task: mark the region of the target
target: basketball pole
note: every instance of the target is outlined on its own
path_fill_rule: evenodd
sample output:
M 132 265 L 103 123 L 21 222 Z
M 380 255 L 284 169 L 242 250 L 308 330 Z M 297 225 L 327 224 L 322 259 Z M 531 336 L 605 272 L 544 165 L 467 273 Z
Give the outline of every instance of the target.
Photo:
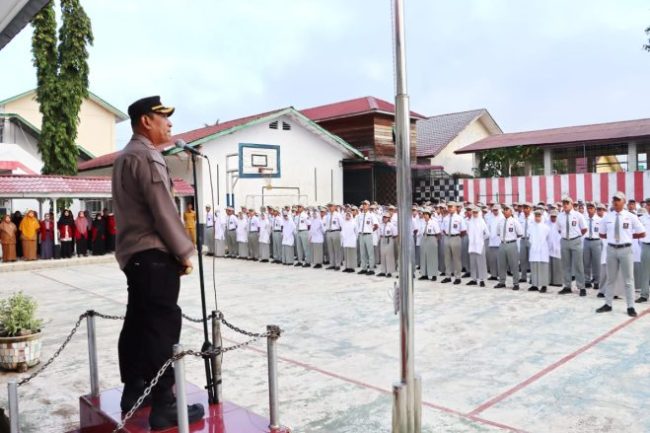
M 419 433 L 420 425 L 418 418 L 421 413 L 420 403 L 417 397 L 414 368 L 414 334 L 413 265 L 411 257 L 414 252 L 413 237 L 408 235 L 410 231 L 411 216 L 409 211 L 412 198 L 410 136 L 410 121 L 409 98 L 407 92 L 404 17 L 404 0 L 394 0 L 395 90 L 395 122 L 397 182 L 399 249 L 400 341 L 400 382 L 395 385 L 393 420 L 393 433 Z

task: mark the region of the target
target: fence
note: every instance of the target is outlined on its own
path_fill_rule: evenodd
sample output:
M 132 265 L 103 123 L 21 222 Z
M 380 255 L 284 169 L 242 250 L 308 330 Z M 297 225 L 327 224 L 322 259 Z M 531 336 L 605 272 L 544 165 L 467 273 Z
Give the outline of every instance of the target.
M 635 172 L 588 173 L 540 176 L 528 176 L 493 178 L 464 179 L 464 199 L 471 202 L 485 201 L 492 199 L 499 203 L 509 201 L 517 202 L 526 201 L 536 203 L 541 201 L 548 202 L 555 202 L 560 201 L 562 196 L 567 194 L 575 200 L 595 201 L 609 203 L 613 194 L 619 191 L 624 192 L 629 199 L 633 198 L 638 201 L 650 196 L 650 171 L 639 171 Z

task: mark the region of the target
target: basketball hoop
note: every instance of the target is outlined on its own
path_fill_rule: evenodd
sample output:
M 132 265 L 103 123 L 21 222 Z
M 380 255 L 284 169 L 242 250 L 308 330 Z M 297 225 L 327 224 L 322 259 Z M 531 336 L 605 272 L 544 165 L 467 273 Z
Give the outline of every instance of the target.
M 273 188 L 272 183 L 272 175 L 273 171 L 271 168 L 265 167 L 260 167 L 259 166 L 258 171 L 260 175 L 264 181 L 265 185 L 264 188 L 268 190 L 270 190 Z

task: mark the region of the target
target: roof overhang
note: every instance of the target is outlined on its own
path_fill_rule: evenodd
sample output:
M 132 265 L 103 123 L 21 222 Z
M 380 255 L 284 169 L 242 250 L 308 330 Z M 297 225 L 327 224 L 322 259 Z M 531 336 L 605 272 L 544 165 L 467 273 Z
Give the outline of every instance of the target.
M 6 46 L 33 18 L 50 0 L 3 0 L 0 3 L 0 50 Z

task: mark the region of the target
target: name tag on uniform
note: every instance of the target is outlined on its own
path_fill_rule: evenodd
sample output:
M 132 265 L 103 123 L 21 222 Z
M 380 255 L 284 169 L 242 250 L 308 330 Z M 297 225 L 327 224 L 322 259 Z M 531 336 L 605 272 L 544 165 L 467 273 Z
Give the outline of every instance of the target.
M 514 228 L 513 227 L 509 227 L 508 231 L 511 232 L 515 231 L 514 230 Z
M 623 224 L 623 229 L 628 229 L 629 225 L 629 223 L 625 222 Z
M 366 225 L 370 225 L 370 221 L 368 219 L 366 222 Z
M 577 221 L 575 220 L 574 219 L 571 223 L 572 226 L 576 226 L 577 225 Z
M 302 219 L 300 220 L 301 224 L 304 224 L 306 222 L 304 221 L 306 220 Z
M 595 227 L 594 230 L 594 232 L 598 233 L 599 229 L 599 227 Z
M 387 229 L 386 231 L 386 235 L 391 235 L 391 233 L 390 229 Z
M 458 224 L 456 223 L 454 223 L 453 226 L 454 229 L 457 229 L 458 228 Z

